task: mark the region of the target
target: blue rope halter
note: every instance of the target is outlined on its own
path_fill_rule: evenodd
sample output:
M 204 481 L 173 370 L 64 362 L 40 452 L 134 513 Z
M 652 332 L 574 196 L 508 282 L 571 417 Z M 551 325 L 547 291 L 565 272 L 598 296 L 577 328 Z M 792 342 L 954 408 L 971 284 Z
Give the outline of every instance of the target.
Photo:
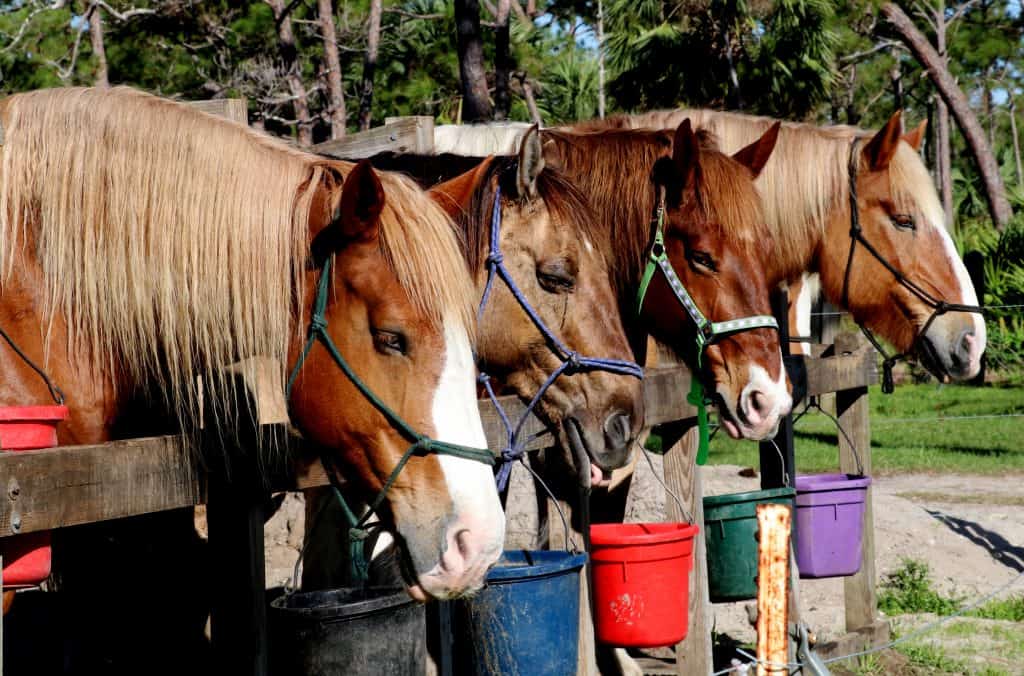
M 548 377 L 531 399 L 519 420 L 514 425 L 499 403 L 486 373 L 481 372 L 479 379 L 499 414 L 507 433 L 507 441 L 500 453 L 500 463 L 496 476 L 498 491 L 505 490 L 511 471 L 512 464 L 523 456 L 525 448 L 534 437 L 523 438 L 521 434 L 523 426 L 545 393 L 560 376 L 599 370 L 643 379 L 643 368 L 630 361 L 606 358 L 585 357 L 570 349 L 553 333 L 536 312 L 514 281 L 504 262 L 500 246 L 501 196 L 500 186 L 496 188 L 492 212 L 489 252 L 486 261 L 488 276 L 478 312 L 478 320 L 482 317 L 493 287 L 494 279 L 499 276 L 515 299 L 544 338 L 552 352 L 561 363 Z

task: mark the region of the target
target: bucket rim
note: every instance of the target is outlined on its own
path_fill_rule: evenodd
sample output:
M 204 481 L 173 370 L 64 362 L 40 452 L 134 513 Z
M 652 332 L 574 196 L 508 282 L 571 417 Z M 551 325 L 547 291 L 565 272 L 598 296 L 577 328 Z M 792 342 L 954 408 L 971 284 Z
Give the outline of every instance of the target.
M 346 619 L 369 615 L 418 603 L 408 595 L 404 589 L 396 587 L 372 587 L 363 588 L 351 587 L 341 587 L 323 590 L 299 591 L 289 594 L 283 594 L 270 602 L 271 608 L 276 612 L 289 617 L 303 616 L 312 619 L 322 619 L 329 618 Z M 340 597 L 355 592 L 364 592 L 373 596 L 352 602 L 339 601 L 333 604 L 324 603 L 305 607 L 291 605 L 290 600 L 298 598 L 305 598 L 313 596 Z
M 566 572 L 583 567 L 587 563 L 587 553 L 577 553 L 554 550 L 521 550 L 505 550 L 498 562 L 488 573 L 486 579 L 487 583 L 503 582 L 529 579 Z
M 590 529 L 591 541 L 592 545 L 611 546 L 625 546 L 663 544 L 693 539 L 699 531 L 699 527 L 695 524 L 683 522 L 645 522 L 646 523 L 593 524 Z M 659 532 L 646 532 L 633 534 L 619 533 L 615 532 L 628 527 L 646 528 L 651 526 L 676 527 L 674 528 L 665 528 Z
M 704 496 L 703 501 L 706 509 L 709 506 L 715 507 L 724 506 L 745 502 L 755 502 L 763 500 L 782 498 L 793 498 L 796 494 L 796 489 L 791 487 L 778 488 L 717 495 L 711 496 Z
M 819 474 L 797 475 L 795 482 L 797 493 L 820 492 L 837 491 L 866 488 L 872 484 L 871 476 L 843 473 L 827 473 Z
M 47 422 L 58 423 L 68 418 L 69 410 L 67 406 L 61 405 L 47 405 L 45 406 L 12 406 L 0 407 L 0 423 L 41 422 Z

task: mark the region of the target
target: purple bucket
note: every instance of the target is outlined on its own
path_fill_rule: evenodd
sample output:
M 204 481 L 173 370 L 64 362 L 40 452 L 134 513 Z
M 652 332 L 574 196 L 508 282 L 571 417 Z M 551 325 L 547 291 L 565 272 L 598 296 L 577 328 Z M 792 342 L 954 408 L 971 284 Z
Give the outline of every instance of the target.
M 841 474 L 799 475 L 796 480 L 796 557 L 801 578 L 822 578 L 854 575 L 860 569 L 866 493 L 871 481 L 870 477 Z

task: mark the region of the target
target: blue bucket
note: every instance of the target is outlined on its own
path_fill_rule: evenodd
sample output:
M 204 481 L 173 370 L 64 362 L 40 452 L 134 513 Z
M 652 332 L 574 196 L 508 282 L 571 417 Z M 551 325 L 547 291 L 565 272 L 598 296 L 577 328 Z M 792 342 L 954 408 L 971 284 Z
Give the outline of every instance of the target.
M 453 657 L 456 674 L 516 676 L 573 676 L 577 673 L 580 587 L 580 571 L 587 561 L 586 554 L 575 554 L 559 551 L 535 551 L 516 550 L 505 552 L 499 562 L 488 574 L 486 587 L 472 598 L 457 601 L 452 604 Z

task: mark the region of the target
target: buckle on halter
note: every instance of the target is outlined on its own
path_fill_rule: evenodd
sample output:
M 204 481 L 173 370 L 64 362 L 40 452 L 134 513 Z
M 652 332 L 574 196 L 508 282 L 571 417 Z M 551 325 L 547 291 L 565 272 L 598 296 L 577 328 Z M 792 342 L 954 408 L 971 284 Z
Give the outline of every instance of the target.
M 663 244 L 659 242 L 655 242 L 652 247 L 651 252 L 652 257 L 659 258 L 664 255 L 665 251 Z
M 704 337 L 706 342 L 710 342 L 714 337 L 714 332 L 713 327 L 711 322 L 707 322 L 699 329 Z

